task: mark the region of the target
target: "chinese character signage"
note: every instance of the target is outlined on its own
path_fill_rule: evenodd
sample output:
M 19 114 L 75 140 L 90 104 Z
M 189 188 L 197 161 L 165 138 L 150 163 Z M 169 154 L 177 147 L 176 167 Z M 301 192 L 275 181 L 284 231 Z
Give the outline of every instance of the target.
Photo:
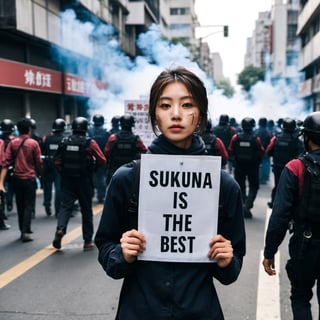
M 62 86 L 61 73 L 59 72 L 43 68 L 26 64 L 15 62 L 3 59 L 0 59 L 0 86 L 19 88 L 32 90 L 49 92 L 56 93 L 62 93 Z
M 146 146 L 150 145 L 155 136 L 152 130 L 151 124 L 149 120 L 148 113 L 149 106 L 147 100 L 125 100 L 125 114 L 131 114 L 135 119 L 135 123 L 134 132 L 139 135 Z

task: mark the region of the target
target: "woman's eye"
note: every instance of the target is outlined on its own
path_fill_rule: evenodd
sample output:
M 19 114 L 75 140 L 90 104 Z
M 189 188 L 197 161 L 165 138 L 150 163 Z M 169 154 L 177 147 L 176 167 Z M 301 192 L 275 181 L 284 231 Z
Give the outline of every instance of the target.
M 181 106 L 184 108 L 190 108 L 194 106 L 192 103 L 185 103 Z
M 169 109 L 170 107 L 170 105 L 168 104 L 163 103 L 158 106 L 162 109 Z

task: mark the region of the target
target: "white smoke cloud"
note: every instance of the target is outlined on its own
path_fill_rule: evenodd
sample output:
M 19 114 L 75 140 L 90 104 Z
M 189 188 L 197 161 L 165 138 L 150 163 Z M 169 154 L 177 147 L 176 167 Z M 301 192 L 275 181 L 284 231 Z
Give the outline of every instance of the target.
M 124 100 L 130 100 L 141 99 L 141 97 L 147 97 L 152 83 L 161 71 L 174 65 L 184 66 L 197 74 L 204 82 L 208 92 L 210 116 L 215 124 L 221 113 L 236 118 L 239 123 L 243 117 L 250 116 L 257 120 L 261 117 L 276 120 L 281 117 L 290 117 L 301 119 L 305 117 L 305 111 L 302 101 L 298 100 L 287 85 L 281 83 L 276 86 L 271 85 L 270 81 L 258 83 L 251 91 L 251 100 L 248 100 L 244 94 L 240 92 L 236 93 L 234 97 L 230 99 L 223 96 L 221 91 L 214 88 L 213 82 L 199 67 L 196 63 L 190 60 L 190 54 L 187 48 L 180 44 L 172 44 L 162 39 L 159 26 L 153 24 L 148 31 L 139 37 L 137 44 L 143 55 L 132 60 L 121 51 L 120 46 L 115 36 L 113 26 L 99 25 L 77 21 L 75 13 L 71 10 L 67 10 L 62 14 L 63 26 L 63 47 L 74 50 L 93 59 L 97 59 L 103 63 L 103 79 L 107 84 L 107 90 L 97 91 L 93 98 L 89 100 L 89 112 L 91 116 L 96 113 L 103 114 L 108 124 L 112 117 L 124 114 Z

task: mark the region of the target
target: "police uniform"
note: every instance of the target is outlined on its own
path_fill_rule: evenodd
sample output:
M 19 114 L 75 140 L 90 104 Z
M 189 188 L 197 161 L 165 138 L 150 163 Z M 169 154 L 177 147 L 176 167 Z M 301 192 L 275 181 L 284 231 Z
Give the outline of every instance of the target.
M 205 130 L 202 132 L 201 137 L 203 140 L 205 144 L 207 151 L 209 155 L 218 156 L 222 157 L 221 158 L 221 163 L 223 169 L 227 163 L 228 159 L 228 152 L 224 145 L 224 144 L 221 139 L 214 134 L 211 130 L 212 130 L 212 123 L 210 119 L 207 122 Z
M 90 137 L 96 141 L 101 151 L 103 153 L 108 139 L 110 135 L 103 126 L 104 122 L 104 116 L 97 114 L 93 116 L 93 120 L 94 124 L 92 128 L 89 129 L 88 133 L 89 137 Z M 99 203 L 103 203 L 105 194 L 106 184 L 106 169 L 104 166 L 100 166 L 95 168 L 94 177 L 94 184 L 96 191 L 96 196 Z
M 55 156 L 55 164 L 59 169 L 61 173 L 62 185 L 62 200 L 60 210 L 57 219 L 57 228 L 53 242 L 53 246 L 57 249 L 61 249 L 61 243 L 62 237 L 67 233 L 67 226 L 73 210 L 74 202 L 78 199 L 81 210 L 82 218 L 82 231 L 84 243 L 84 250 L 89 249 L 93 247 L 92 239 L 94 230 L 93 229 L 92 195 L 93 189 L 93 171 L 94 165 L 104 166 L 106 161 L 104 156 L 96 142 L 85 135 L 87 130 L 88 120 L 82 117 L 78 117 L 73 121 L 72 126 L 73 134 L 63 139 L 59 145 L 58 149 Z
M 43 138 L 43 178 L 43 191 L 44 201 L 43 205 L 45 206 L 46 213 L 49 217 L 52 213 L 51 211 L 52 191 L 52 185 L 54 185 L 55 193 L 54 203 L 55 213 L 56 217 L 60 209 L 61 197 L 61 178 L 59 172 L 54 164 L 54 156 L 63 137 L 65 126 L 65 120 L 58 118 L 53 122 L 51 134 L 48 135 Z
M 125 115 L 120 118 L 121 129 L 119 133 L 111 134 L 107 142 L 105 149 L 105 153 L 107 160 L 107 176 L 106 183 L 109 184 L 112 176 L 117 169 L 121 166 L 135 159 L 140 158 L 140 153 L 146 153 L 148 149 L 144 144 L 139 136 L 134 134 L 132 131 L 132 128 L 134 124 L 134 117 L 127 115 Z
M 270 275 L 275 275 L 274 257 L 285 236 L 288 229 L 291 234 L 289 242 L 289 259 L 286 265 L 287 274 L 291 284 L 291 304 L 294 320 L 312 320 L 311 304 L 310 304 L 313 294 L 313 286 L 317 285 L 317 291 L 318 305 L 320 300 L 319 279 L 320 281 L 320 213 L 319 209 L 320 203 L 319 193 L 320 179 L 320 112 L 315 112 L 307 116 L 304 122 L 303 131 L 303 137 L 306 153 L 299 157 L 288 162 L 282 172 L 277 189 L 270 218 L 266 232 L 263 265 L 266 272 Z
M 258 124 L 259 126 L 255 133 L 258 137 L 260 137 L 261 142 L 265 150 L 269 144 L 272 137 L 273 136 L 270 130 L 267 129 L 267 119 L 265 118 L 260 118 Z M 260 182 L 261 184 L 265 184 L 268 182 L 270 174 L 270 157 L 265 153 L 262 158 L 261 164 L 259 172 L 260 178 L 259 176 Z
M 13 205 L 13 200 L 14 192 L 13 188 L 12 171 L 12 166 L 9 166 L 9 171 L 6 177 L 5 184 L 6 189 L 5 193 L 0 194 L 2 198 L 3 212 L 5 219 L 6 217 L 5 212 L 5 208 L 6 206 L 8 212 L 12 211 Z M 0 128 L 2 132 L 0 139 L 3 143 L 2 150 L 3 148 L 3 156 L 4 158 L 5 151 L 10 141 L 16 137 L 13 135 L 14 127 L 14 123 L 9 119 L 5 119 L 1 121 Z
M 282 122 L 283 127 L 283 131 L 279 134 L 273 137 L 270 142 L 266 149 L 266 153 L 269 157 L 273 157 L 272 169 L 274 176 L 274 186 L 271 193 L 271 200 L 268 204 L 270 208 L 272 208 L 275 195 L 276 191 L 279 181 L 281 173 L 283 169 L 287 162 L 288 162 L 303 152 L 303 147 L 302 143 L 295 133 L 296 125 L 295 120 L 289 118 L 285 118 Z
M 244 214 L 246 218 L 251 218 L 252 214 L 250 210 L 252 208 L 259 189 L 259 168 L 264 151 L 260 138 L 254 135 L 252 131 L 255 125 L 254 119 L 246 117 L 242 121 L 242 125 L 243 133 L 235 134 L 232 138 L 228 149 L 230 157 L 234 159 L 234 177 L 239 184 L 241 189 L 244 206 Z M 248 191 L 247 193 L 246 182 L 248 179 Z

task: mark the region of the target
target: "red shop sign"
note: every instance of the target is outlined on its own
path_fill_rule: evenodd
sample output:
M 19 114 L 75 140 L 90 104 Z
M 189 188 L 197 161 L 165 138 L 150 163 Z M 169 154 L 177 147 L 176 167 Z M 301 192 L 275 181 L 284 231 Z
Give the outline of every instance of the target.
M 15 62 L 3 59 L 0 59 L 0 86 L 12 87 L 17 88 L 40 91 L 56 93 L 62 93 L 62 77 L 60 72 L 55 71 L 43 68 L 22 63 Z

